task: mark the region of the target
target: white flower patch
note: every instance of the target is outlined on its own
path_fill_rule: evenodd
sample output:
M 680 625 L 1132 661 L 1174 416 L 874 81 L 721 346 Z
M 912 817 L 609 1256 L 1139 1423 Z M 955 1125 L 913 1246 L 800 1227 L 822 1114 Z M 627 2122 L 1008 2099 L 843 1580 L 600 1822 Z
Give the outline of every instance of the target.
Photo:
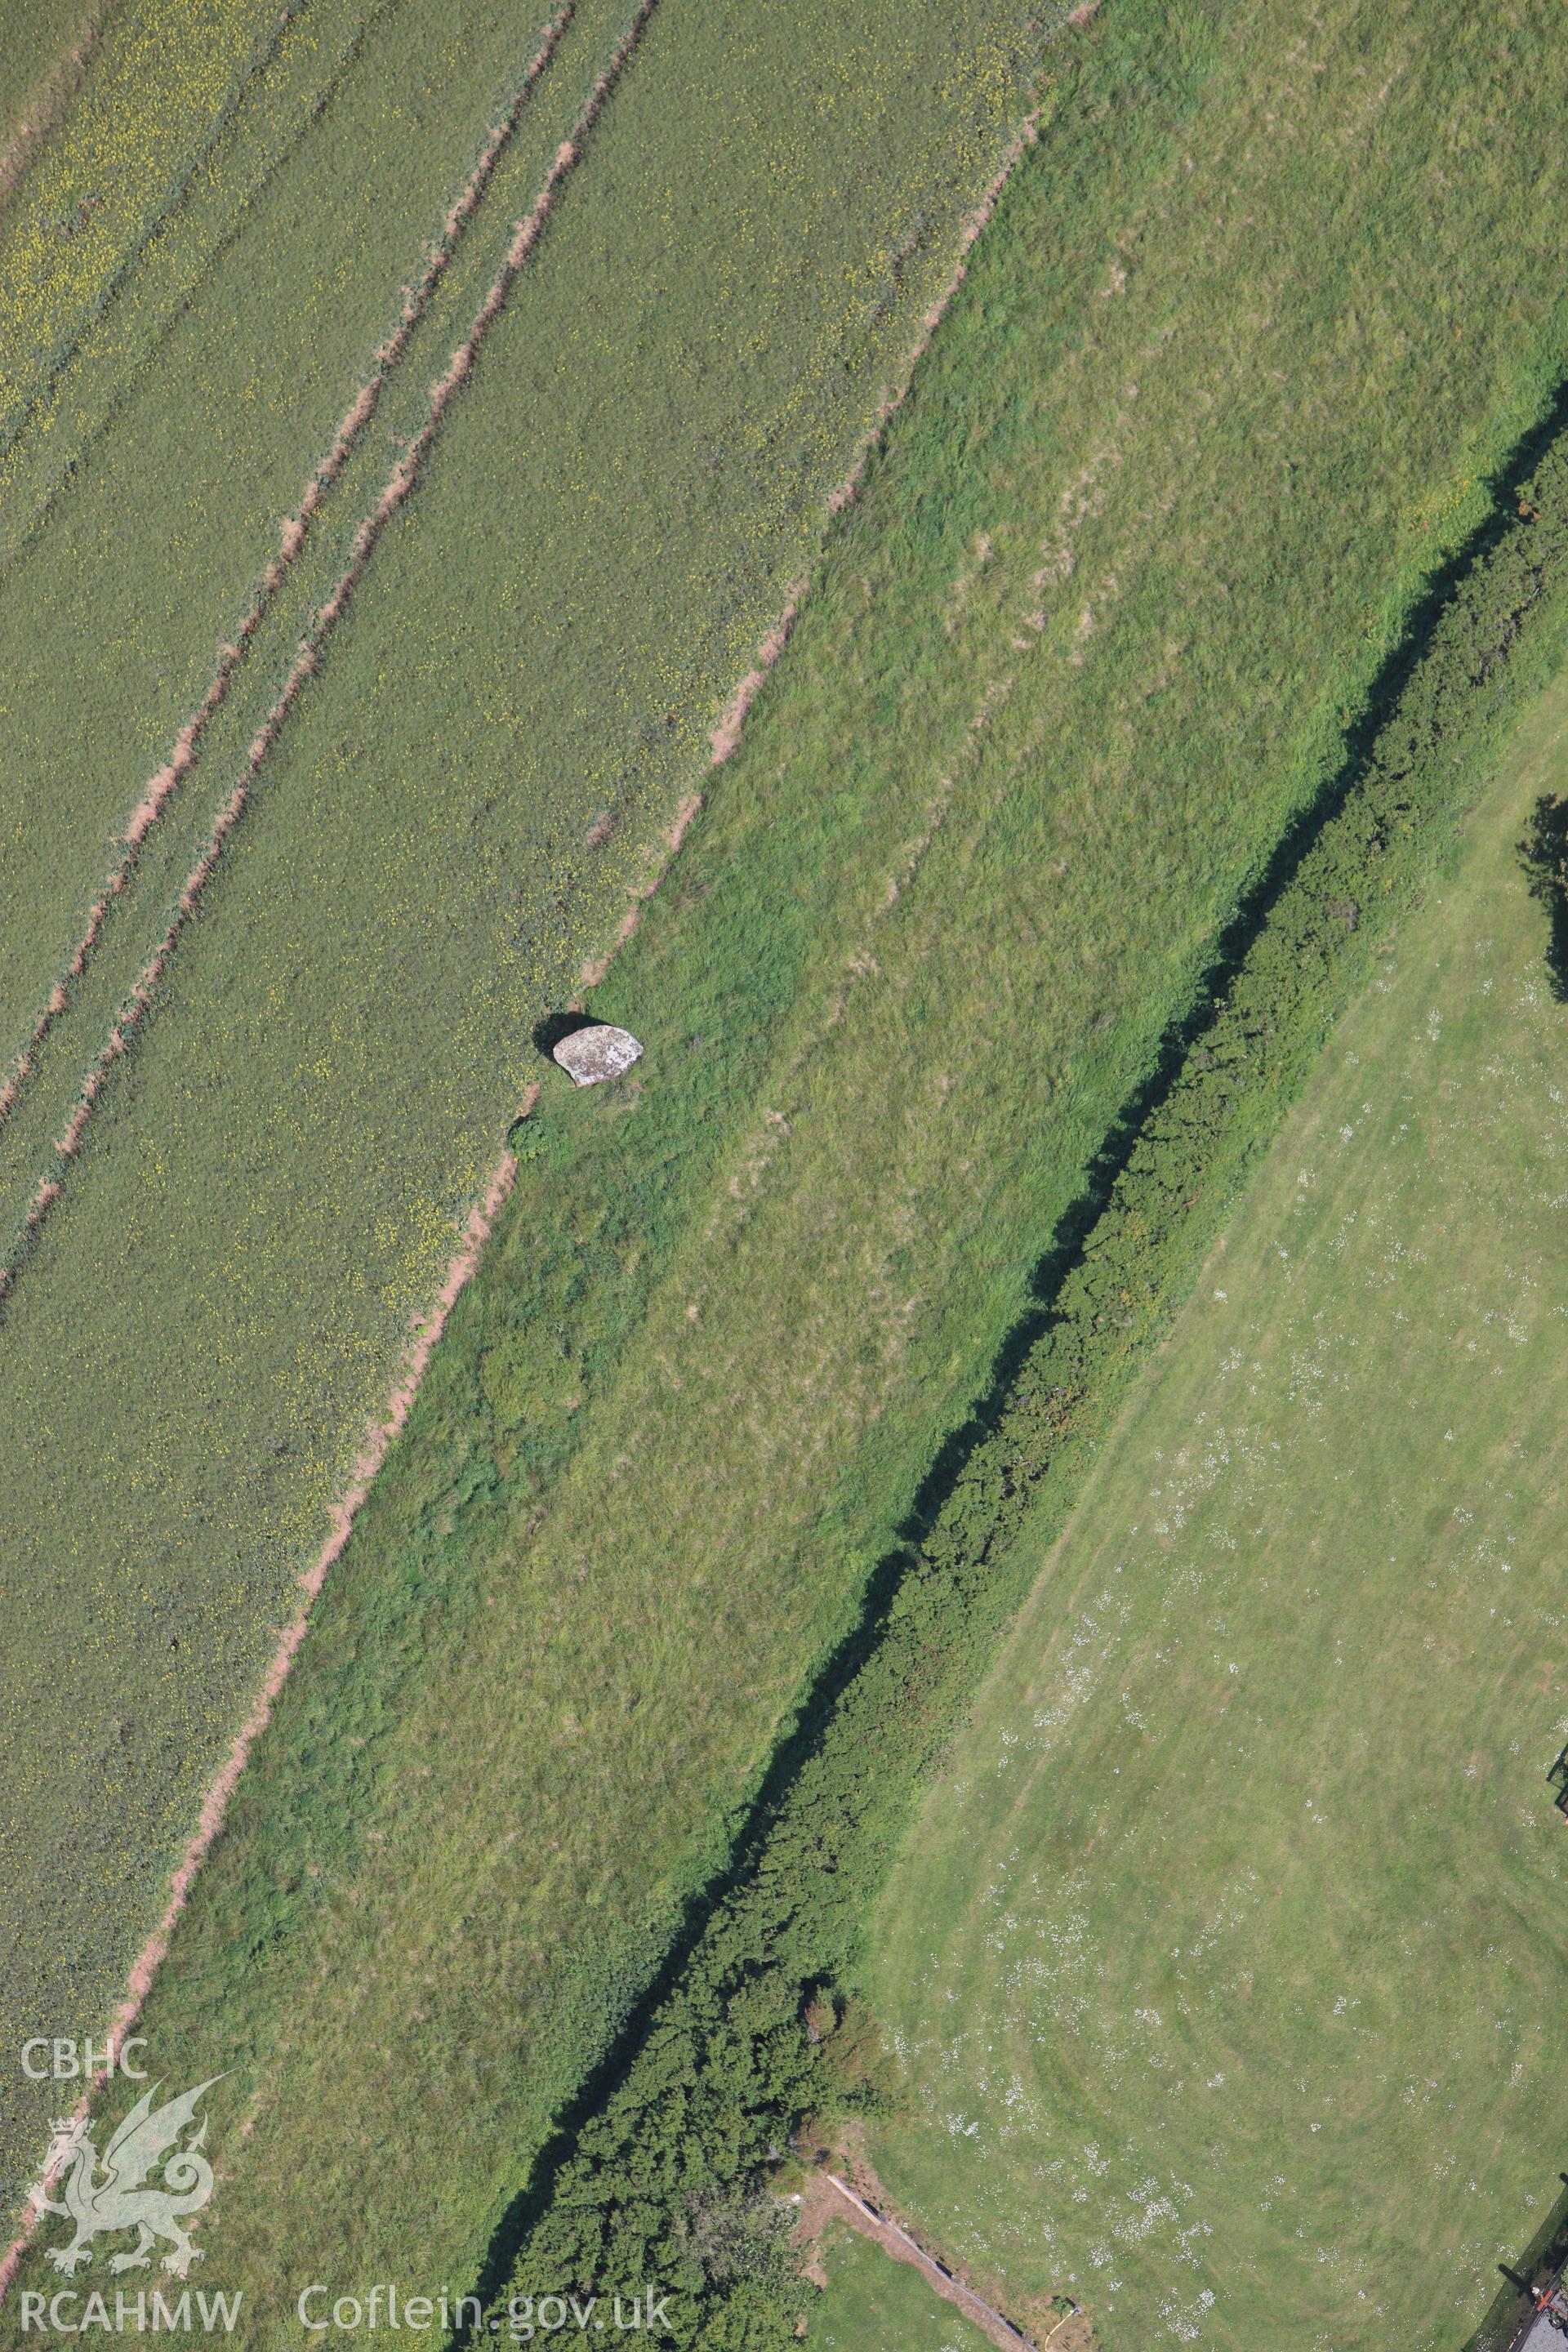
M 1156 2184 L 1150 2182 L 1132 2193 L 1141 2200 L 1141 2210 L 1126 2217 L 1115 2226 L 1113 2235 L 1121 2245 L 1136 2244 L 1150 2236 L 1163 2221 L 1177 2220 L 1177 2210 L 1168 2198 L 1159 2192 Z
M 1184 2343 L 1195 2342 L 1203 2331 L 1204 2318 L 1215 2301 L 1214 2291 L 1205 2288 L 1193 2303 L 1184 2305 L 1173 2296 L 1159 2306 L 1159 2315 L 1172 2335 Z

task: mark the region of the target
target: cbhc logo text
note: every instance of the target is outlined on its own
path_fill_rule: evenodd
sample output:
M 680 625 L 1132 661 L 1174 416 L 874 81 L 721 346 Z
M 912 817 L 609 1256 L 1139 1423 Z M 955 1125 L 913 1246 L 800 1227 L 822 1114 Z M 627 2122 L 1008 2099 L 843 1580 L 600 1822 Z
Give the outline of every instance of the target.
M 99 2074 L 110 2075 L 117 2072 L 130 2080 L 146 2081 L 147 2071 L 132 2063 L 132 2053 L 145 2051 L 146 2038 L 134 2036 L 117 2043 L 111 2035 L 100 2047 L 89 2038 L 81 2043 L 72 2038 L 37 2037 L 29 2040 L 22 2048 L 22 2071 L 32 2080 L 90 2078 Z M 40 2053 L 45 2063 L 34 2063 Z

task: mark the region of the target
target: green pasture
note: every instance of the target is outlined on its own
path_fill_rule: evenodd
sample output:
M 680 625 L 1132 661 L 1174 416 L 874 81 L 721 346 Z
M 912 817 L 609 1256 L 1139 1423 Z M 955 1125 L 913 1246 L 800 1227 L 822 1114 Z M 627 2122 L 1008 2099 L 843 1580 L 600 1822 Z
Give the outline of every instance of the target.
M 95 1122 L 94 1139 L 9 1304 L 1 1411 L 37 1467 L 7 1521 L 4 1850 L 10 1885 L 5 2027 L 104 2006 L 153 1911 L 161 1878 L 392 1373 L 412 1315 L 428 1302 L 537 1058 L 528 1032 L 613 930 L 679 793 L 706 768 L 706 730 L 820 536 L 822 512 L 951 266 L 958 222 L 994 165 L 1022 90 L 1008 10 L 975 4 L 919 31 L 889 12 L 848 40 L 820 8 L 720 40 L 711 9 L 658 16 L 399 525 L 388 534 L 202 918 L 181 950 L 179 987 Z M 277 199 L 247 214 L 198 303 L 122 386 L 111 424 L 16 559 L 9 590 L 82 527 L 67 648 L 104 641 L 82 733 L 110 743 L 104 696 L 145 697 L 146 740 L 114 794 L 68 772 L 56 798 L 80 818 L 74 885 L 49 914 L 30 854 L 58 861 L 64 825 L 42 826 L 48 773 L 18 751 L 9 810 L 26 853 L 7 861 L 18 1022 L 46 995 L 104 851 L 252 587 L 272 531 L 260 499 L 221 600 L 170 563 L 170 599 L 205 614 L 177 702 L 142 607 L 122 606 L 101 535 L 125 528 L 96 467 L 133 459 L 132 421 L 180 409 L 180 371 L 223 349 L 223 302 L 264 299 L 268 235 L 297 237 L 309 218 Z M 295 649 L 287 624 L 322 593 L 461 331 L 627 11 L 580 10 L 524 139 L 492 182 L 466 259 L 334 501 L 169 819 L 193 852 Z M 112 1018 L 111 975 L 130 978 L 163 928 L 184 867 L 156 836 L 10 1130 L 10 1208 L 28 1198 L 40 1152 Z M 498 59 L 468 87 L 473 131 L 426 215 L 405 215 L 396 276 L 370 242 L 353 288 L 384 331 L 503 86 Z M 29 751 L 69 698 L 57 611 L 37 617 L 36 667 L 18 666 L 9 711 Z M 368 41 L 321 123 L 398 85 Z M 287 512 L 358 377 L 342 367 L 319 437 L 297 435 Z M 7 2177 L 19 2189 L 34 2157 L 34 2120 L 8 2124 Z M 164 479 L 164 533 L 192 511 L 177 471 Z M 503 47 L 513 76 L 539 42 L 510 25 Z M 36 1662 L 44 1640 L 60 1643 L 60 1673 L 40 1688 Z M 324 169 L 327 130 L 289 167 Z M 208 382 L 208 423 L 228 413 Z
M 788 654 L 633 943 L 590 1001 L 647 1044 L 633 1080 L 578 1102 L 549 1073 L 511 1208 L 347 1554 L 148 2009 L 156 2064 L 173 2078 L 230 2071 L 215 2101 L 206 2284 L 242 2284 L 266 2343 L 322 2267 L 467 2287 L 551 2132 L 659 1967 L 682 1899 L 716 1867 L 805 1677 L 837 1639 L 1029 1294 L 1031 1276 L 1243 887 L 1339 762 L 1344 732 L 1427 577 L 1485 509 L 1489 478 L 1562 373 L 1555 138 L 1568 72 L 1549 21 L 1335 9 L 1111 10 L 1053 49 L 1046 120 L 857 505 L 835 530 Z M 392 1362 L 538 1060 L 528 1030 L 606 939 L 680 794 L 706 782 L 706 730 L 815 543 L 816 517 L 951 256 L 955 219 L 993 163 L 1017 85 L 1006 10 L 843 12 L 797 2 L 721 40 L 717 6 L 665 0 L 400 518 L 384 538 L 5 1312 L 0 1438 L 33 1472 L 0 1506 L 10 1636 L 0 1665 L 4 2037 L 105 2011 Z M 286 603 L 195 781 L 212 806 L 289 651 Z M 43 2110 L 11 2107 L 7 2178 L 26 2180 Z M 369 457 L 339 485 L 329 535 L 376 488 Z M 90 494 L 91 468 L 63 493 L 23 561 Z M 153 938 L 163 911 L 139 887 L 124 937 Z M 235 601 L 266 551 L 260 502 Z
M 1568 1294 L 1558 1235 L 1568 1164 L 1568 1014 L 1545 969 L 1546 914 L 1528 898 L 1515 847 L 1533 801 L 1568 786 L 1568 682 L 1529 713 L 1463 847 L 1335 1037 L 1103 1457 L 912 1832 L 879 1919 L 871 1980 L 911 2084 L 910 2116 L 877 2131 L 877 2161 L 896 2194 L 952 2248 L 1033 2294 L 1066 2282 L 1089 2301 L 1107 2352 L 1161 2344 L 1342 2352 L 1376 2343 L 1458 2352 L 1557 2200 L 1563 2161 L 1562 1959 L 1568 1840 L 1545 1777 L 1568 1732 L 1560 1518 L 1564 1465 L 1560 1375 Z
M 818 2252 L 826 2284 L 813 2315 L 810 2341 L 837 2352 L 982 2352 L 990 2341 L 958 2308 L 937 2296 L 914 2268 L 895 2260 L 844 2222 L 831 2221 L 822 2234 Z

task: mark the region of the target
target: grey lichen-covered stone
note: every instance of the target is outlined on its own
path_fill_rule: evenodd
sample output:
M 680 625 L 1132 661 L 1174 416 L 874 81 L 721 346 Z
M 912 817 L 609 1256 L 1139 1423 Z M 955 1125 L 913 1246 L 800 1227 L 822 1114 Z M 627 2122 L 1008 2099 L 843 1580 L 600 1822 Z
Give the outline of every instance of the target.
M 595 1084 L 620 1076 L 640 1057 L 643 1049 L 637 1040 L 623 1029 L 606 1024 L 585 1027 L 564 1037 L 553 1049 L 553 1057 L 579 1087 Z

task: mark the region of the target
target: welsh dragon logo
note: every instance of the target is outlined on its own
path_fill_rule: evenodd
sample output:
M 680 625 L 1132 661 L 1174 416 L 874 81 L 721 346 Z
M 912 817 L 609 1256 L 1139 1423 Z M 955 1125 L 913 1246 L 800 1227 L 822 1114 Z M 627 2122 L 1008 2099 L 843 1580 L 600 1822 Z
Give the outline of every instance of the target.
M 92 2138 L 90 2117 L 57 2120 L 42 2179 L 31 2192 L 37 2211 L 64 2215 L 74 2224 L 75 2235 L 68 2244 L 46 2250 L 46 2259 L 68 2277 L 92 2259 L 92 2240 L 101 2233 L 137 2230 L 137 2245 L 110 2258 L 108 2268 L 116 2273 L 149 2265 L 156 2241 L 167 2241 L 174 2250 L 163 2258 L 163 2269 L 183 2278 L 203 2252 L 192 2243 L 183 2221 L 206 2205 L 214 2187 L 214 2173 L 201 2150 L 206 2136 L 206 2117 L 183 2147 L 180 2137 L 195 2119 L 197 2104 L 221 2075 L 153 2109 L 160 2084 L 153 2084 L 119 2125 L 100 2158 Z M 162 2165 L 163 2185 L 144 2185 Z

